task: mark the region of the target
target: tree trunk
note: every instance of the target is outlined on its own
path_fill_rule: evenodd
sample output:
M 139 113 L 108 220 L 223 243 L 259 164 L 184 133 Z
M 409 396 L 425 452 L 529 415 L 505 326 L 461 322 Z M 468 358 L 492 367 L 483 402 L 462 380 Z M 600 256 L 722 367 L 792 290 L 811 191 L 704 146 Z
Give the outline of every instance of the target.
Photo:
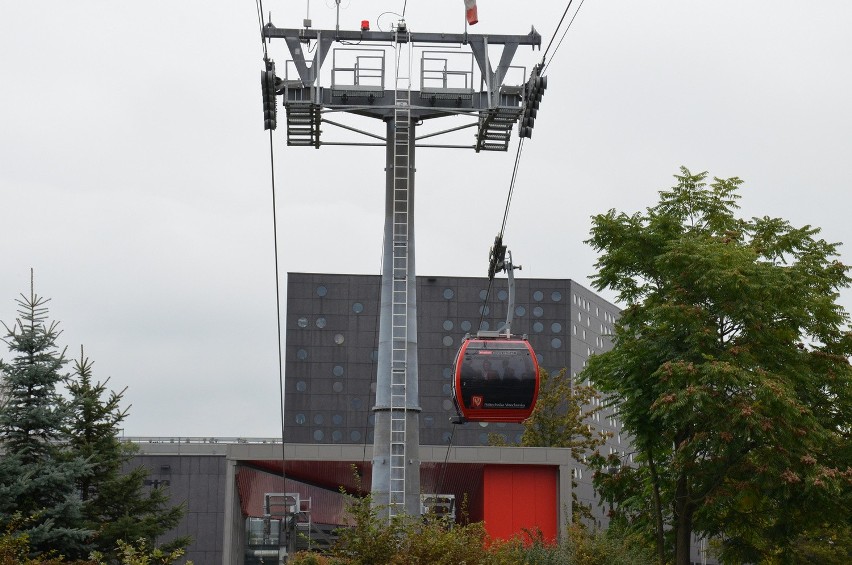
M 656 541 L 658 557 L 660 565 L 665 565 L 665 559 L 664 532 L 658 477 L 656 471 L 656 466 L 653 455 L 653 451 L 650 447 L 647 449 L 648 453 L 649 470 L 651 474 L 656 528 Z
M 682 472 L 678 478 L 674 504 L 675 532 L 675 565 L 690 565 L 690 553 L 692 526 L 692 518 L 694 510 L 693 506 L 690 502 L 686 475 Z

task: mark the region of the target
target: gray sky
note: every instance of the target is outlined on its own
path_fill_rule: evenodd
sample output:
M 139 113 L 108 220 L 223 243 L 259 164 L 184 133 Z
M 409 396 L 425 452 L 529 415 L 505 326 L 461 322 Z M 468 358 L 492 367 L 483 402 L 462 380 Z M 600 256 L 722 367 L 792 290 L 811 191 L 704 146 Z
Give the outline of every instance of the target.
M 0 319 L 10 324 L 15 319 L 15 297 L 28 290 L 30 266 L 35 269 L 37 293 L 53 298 L 51 313 L 65 331 L 60 340 L 74 358 L 82 342 L 99 378 L 107 378 L 133 405 L 126 429 L 128 435 L 275 436 L 280 433 L 268 134 L 263 131 L 259 75 L 262 53 L 254 1 L 0 1 L 0 261 Z M 742 215 L 768 215 L 822 227 L 825 240 L 852 242 L 848 164 L 852 151 L 852 4 L 836 0 L 816 2 L 663 0 L 652 2 L 588 0 L 547 69 L 549 84 L 532 137 L 526 143 L 505 238 L 524 277 L 572 278 L 588 286 L 596 255 L 581 242 L 588 236 L 591 215 L 613 208 L 633 213 L 655 203 L 658 191 L 671 186 L 680 165 L 722 177 L 742 177 Z M 287 148 L 282 126 L 274 133 L 282 290 L 286 271 L 379 273 L 384 191 L 383 148 Z M 500 227 L 517 139 L 506 154 L 423 148 L 417 155 L 417 269 L 421 275 L 484 276 L 488 249 Z M 480 0 L 477 33 L 526 34 L 534 24 L 547 45 L 567 2 Z M 408 0 L 405 16 L 412 31 L 463 31 L 462 0 Z M 356 29 L 362 19 L 385 30 L 403 8 L 403 0 L 342 0 L 340 28 Z M 278 27 L 300 27 L 309 3 L 265 1 Z M 336 21 L 333 0 L 309 2 L 313 28 L 332 29 Z M 543 53 L 521 47 L 513 63 L 531 67 Z M 280 70 L 289 56 L 282 40 L 269 46 Z M 351 125 L 382 133 L 381 123 L 349 116 Z M 472 143 L 472 130 L 463 130 L 445 143 Z M 349 139 L 327 125 L 323 139 Z M 852 310 L 852 293 L 846 291 L 841 302 Z M 841 248 L 843 261 L 852 262 L 850 248 Z M 439 128 L 463 124 L 447 119 Z

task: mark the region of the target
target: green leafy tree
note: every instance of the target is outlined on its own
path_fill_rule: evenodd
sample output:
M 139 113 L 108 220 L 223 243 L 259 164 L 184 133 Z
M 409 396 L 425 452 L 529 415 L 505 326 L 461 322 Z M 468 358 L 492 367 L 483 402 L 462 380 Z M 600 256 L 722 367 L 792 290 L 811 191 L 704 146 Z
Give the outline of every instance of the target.
M 84 458 L 69 454 L 64 448 L 66 437 L 64 429 L 69 415 L 69 407 L 57 390 L 66 376 L 62 371 L 65 364 L 64 352 L 57 349 L 56 341 L 60 333 L 55 322 L 47 323 L 48 313 L 47 300 L 35 294 L 32 283 L 30 293 L 17 300 L 19 317 L 11 327 L 4 323 L 6 334 L 5 341 L 13 355 L 11 362 L 0 362 L 0 370 L 4 374 L 6 401 L 0 412 L 0 446 L 5 454 L 0 461 L 0 527 L 9 526 L 17 513 L 23 516 L 24 530 L 32 550 L 37 553 L 52 550 L 69 557 L 81 557 L 87 554 L 92 531 L 82 525 L 82 502 L 75 485 L 91 471 Z
M 600 486 L 631 512 L 633 522 L 655 532 L 660 561 L 671 544 L 676 564 L 688 564 L 690 536 L 693 532 L 720 540 L 720 557 L 727 562 L 791 562 L 798 538 L 816 529 L 848 527 L 850 522 L 852 471 L 849 449 L 852 412 L 852 373 L 848 359 L 852 352 L 847 313 L 836 303 L 839 290 L 849 286 L 848 268 L 837 260 L 837 246 L 818 238 L 817 227 L 793 228 L 787 221 L 768 217 L 745 219 L 736 217 L 739 178 L 712 180 L 683 168 L 674 187 L 660 193 L 660 201 L 644 213 L 629 215 L 613 210 L 594 217 L 589 243 L 600 252 L 594 286 L 614 290 L 626 307 L 616 327 L 613 350 L 592 357 L 584 374 L 617 406 L 626 430 L 633 436 L 641 469 L 599 474 Z M 599 458 L 601 468 L 616 463 Z
M 544 369 L 540 369 L 540 380 L 539 393 L 535 408 L 531 416 L 523 422 L 524 429 L 519 445 L 527 447 L 556 447 L 571 449 L 572 457 L 577 461 L 583 461 L 586 456 L 605 443 L 610 434 L 596 429 L 590 423 L 594 414 L 601 410 L 600 395 L 594 388 L 570 377 L 564 368 L 554 375 Z M 576 497 L 575 488 L 572 488 L 572 517 L 576 521 L 582 519 L 593 520 L 590 507 L 579 502 Z M 492 445 L 507 445 L 502 435 L 491 434 L 488 441 Z M 576 483 L 572 479 L 572 487 L 576 487 Z
M 132 459 L 137 451 L 136 445 L 119 441 L 120 426 L 127 416 L 129 409 L 121 406 L 125 390 L 117 393 L 107 389 L 109 379 L 103 382 L 93 380 L 92 365 L 81 347 L 80 358 L 74 362 L 74 377 L 68 381 L 72 414 L 68 446 L 70 451 L 89 461 L 92 467 L 91 473 L 80 478 L 78 484 L 80 495 L 84 502 L 83 513 L 86 528 L 96 531 L 95 548 L 113 562 L 119 559 L 118 548 L 124 553 L 128 545 L 120 546 L 119 541 L 141 540 L 151 546 L 159 537 L 178 525 L 184 513 L 183 506 L 170 506 L 167 487 L 147 488 L 144 483 L 149 472 L 142 466 L 132 467 Z M 160 547 L 165 556 L 179 548 L 184 548 L 190 541 L 189 537 L 179 537 Z

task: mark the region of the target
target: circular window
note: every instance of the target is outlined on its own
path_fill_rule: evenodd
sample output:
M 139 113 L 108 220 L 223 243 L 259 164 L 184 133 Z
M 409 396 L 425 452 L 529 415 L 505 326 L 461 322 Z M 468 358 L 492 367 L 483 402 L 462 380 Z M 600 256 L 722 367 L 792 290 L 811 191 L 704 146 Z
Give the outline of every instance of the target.
M 557 338 L 552 338 L 551 343 L 552 348 L 557 349 L 561 347 L 562 343 L 561 339 Z
M 307 351 L 303 349 L 299 349 L 297 352 L 297 357 L 299 360 L 303 360 L 307 359 L 308 355 Z
M 355 442 L 360 441 L 361 437 L 361 433 L 360 432 L 356 430 L 352 430 L 350 433 L 350 439 Z
M 299 328 L 306 328 L 308 325 L 308 319 L 305 317 L 301 317 L 297 319 L 297 324 Z
M 486 321 L 482 321 L 480 325 L 480 330 L 487 331 L 489 330 L 490 326 L 490 324 Z
M 503 290 L 500 290 L 497 295 L 499 300 L 501 301 L 505 301 L 506 300 L 508 296 L 507 291 Z
M 333 369 L 333 375 L 339 377 L 340 377 L 344 374 L 344 370 L 342 366 L 340 365 L 335 365 Z
M 444 411 L 449 411 L 453 409 L 453 405 L 452 400 L 448 399 L 444 399 L 442 403 L 442 407 Z
M 363 404 L 362 400 L 359 398 L 353 398 L 350 403 L 353 410 L 357 410 L 356 411 L 361 409 Z
M 521 317 L 525 315 L 526 314 L 526 310 L 524 306 L 518 306 L 515 308 L 515 312 L 516 316 Z
M 451 440 L 451 433 L 449 432 L 444 432 L 442 435 L 442 439 L 443 443 L 445 443 L 449 444 Z
M 377 350 L 373 350 L 370 355 L 371 362 L 372 361 L 377 361 L 378 357 L 378 352 Z
M 304 381 L 298 381 L 296 384 L 296 390 L 299 392 L 305 392 L 307 387 L 306 386 L 306 382 Z
M 543 314 L 543 308 L 539 306 L 535 306 L 533 310 L 533 315 L 536 317 L 541 317 Z
M 554 333 L 559 333 L 562 331 L 562 327 L 560 323 L 556 322 L 554 322 L 551 326 L 551 331 Z
M 487 298 L 488 292 L 487 290 L 483 289 L 484 290 L 480 290 L 479 295 L 480 300 L 484 300 Z
M 454 296 L 454 291 L 448 288 L 443 291 L 443 297 L 448 300 L 452 299 Z
M 445 331 L 450 331 L 453 329 L 454 325 L 452 321 L 450 320 L 445 320 L 442 326 Z
M 333 383 L 333 391 L 339 393 L 343 391 L 343 383 L 339 381 L 337 381 Z
M 506 323 L 507 322 L 503 321 L 499 323 L 497 327 L 497 331 L 500 332 L 504 331 L 506 327 Z
M 535 301 L 540 302 L 542 299 L 543 301 L 543 295 L 542 291 L 536 291 L 533 293 L 533 297 Z
M 323 297 L 327 295 L 327 289 L 325 286 L 321 285 L 316 288 L 316 291 L 318 296 Z
M 321 329 L 326 327 L 327 323 L 327 320 L 323 317 L 318 317 L 316 321 L 316 326 Z
M 324 421 L 324 418 L 322 414 L 315 414 L 313 418 L 313 420 L 314 424 L 318 425 L 322 425 Z
M 544 327 L 542 323 L 540 322 L 535 322 L 532 327 L 534 332 L 535 332 L 539 333 L 543 331 Z
M 355 302 L 353 305 L 353 311 L 357 314 L 359 314 L 363 312 L 364 308 L 363 304 L 359 302 Z
M 551 298 L 553 302 L 557 302 L 561 301 L 562 297 L 561 293 L 557 291 L 555 291 L 551 294 Z
M 344 342 L 344 336 L 341 334 L 336 334 L 334 337 L 334 343 L 338 345 L 342 345 Z
M 539 354 L 536 355 L 536 356 L 538 363 L 540 366 L 544 364 L 544 360 L 543 355 Z
M 305 424 L 306 420 L 306 418 L 304 414 L 301 413 L 296 415 L 295 420 L 296 424 L 301 425 Z
M 487 306 L 480 306 L 479 311 L 480 314 L 484 315 L 488 315 L 490 312 L 490 308 Z
M 453 338 L 450 336 L 444 336 L 442 340 L 443 345 L 448 347 L 453 345 Z
M 461 322 L 460 326 L 462 330 L 462 331 L 469 332 L 471 329 L 472 325 L 470 321 L 466 320 Z
M 444 367 L 442 371 L 442 374 L 445 379 L 450 379 L 452 376 L 452 369 L 448 367 Z
M 487 445 L 488 443 L 488 433 L 482 432 L 479 436 L 479 441 L 481 445 Z
M 313 434 L 314 440 L 317 441 L 322 441 L 324 437 L 324 434 L 322 430 L 315 430 Z
M 426 427 L 433 427 L 434 425 L 434 417 L 430 416 L 425 416 L 423 420 L 425 428 Z
M 332 421 L 333 425 L 338 426 L 339 426 L 343 423 L 343 419 L 342 415 L 338 414 L 336 414 L 332 416 Z
M 452 392 L 452 388 L 450 384 L 444 384 L 442 387 L 442 393 L 446 395 L 450 395 Z
M 485 428 L 489 426 L 488 422 L 479 422 L 480 427 Z

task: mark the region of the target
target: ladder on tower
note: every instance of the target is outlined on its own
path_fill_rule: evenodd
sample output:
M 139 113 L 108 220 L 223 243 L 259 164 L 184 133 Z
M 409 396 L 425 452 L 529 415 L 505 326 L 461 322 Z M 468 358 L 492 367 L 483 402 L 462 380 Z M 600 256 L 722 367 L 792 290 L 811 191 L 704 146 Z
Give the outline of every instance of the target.
M 395 42 L 395 72 L 393 140 L 393 255 L 392 340 L 390 418 L 390 460 L 389 517 L 405 513 L 406 503 L 406 472 L 407 406 L 408 318 L 409 298 L 408 293 L 409 273 L 410 153 L 411 131 L 411 37 L 402 23 L 396 33 L 406 35 Z

